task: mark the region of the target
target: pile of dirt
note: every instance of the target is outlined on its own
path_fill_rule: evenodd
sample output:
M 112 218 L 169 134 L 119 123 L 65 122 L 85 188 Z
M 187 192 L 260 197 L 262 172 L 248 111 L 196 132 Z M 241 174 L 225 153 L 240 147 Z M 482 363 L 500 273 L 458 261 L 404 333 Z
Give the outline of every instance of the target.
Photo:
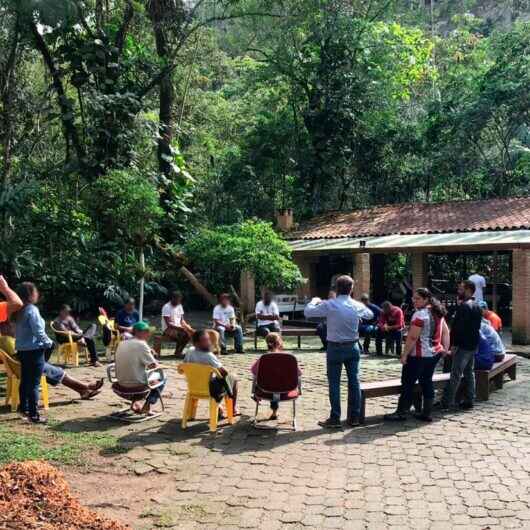
M 12 463 L 0 469 L 0 529 L 13 529 L 20 530 L 24 529 L 55 530 L 131 530 L 128 526 L 107 519 L 82 506 L 76 498 L 71 493 L 69 486 L 61 472 L 46 462 L 36 461 L 21 463 Z

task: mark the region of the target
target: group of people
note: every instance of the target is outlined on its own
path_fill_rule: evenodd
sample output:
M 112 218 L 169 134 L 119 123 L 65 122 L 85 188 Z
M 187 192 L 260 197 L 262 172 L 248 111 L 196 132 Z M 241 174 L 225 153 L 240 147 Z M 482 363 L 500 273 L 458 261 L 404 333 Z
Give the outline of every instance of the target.
M 340 381 L 343 365 L 348 376 L 348 395 L 347 424 L 354 427 L 360 423 L 361 394 L 359 376 L 360 349 L 359 345 L 360 333 L 365 333 L 364 347 L 368 348 L 367 341 L 375 333 L 378 353 L 382 353 L 381 341 L 386 338 L 394 341 L 402 366 L 402 389 L 395 412 L 384 417 L 389 421 L 406 421 L 413 403 L 415 385 L 419 382 L 423 398 L 421 410 L 416 411 L 416 418 L 425 421 L 432 421 L 435 394 L 432 376 L 441 357 L 450 359 L 451 375 L 438 406 L 443 409 L 472 409 L 475 397 L 475 382 L 474 369 L 475 359 L 481 359 L 481 348 L 488 353 L 488 363 L 500 360 L 504 354 L 504 347 L 498 333 L 501 325 L 499 317 L 490 311 L 483 300 L 478 304 L 475 299 L 476 286 L 472 279 L 461 282 L 458 287 L 458 305 L 450 331 L 446 321 L 446 310 L 427 288 L 418 288 L 413 295 L 414 313 L 411 320 L 405 343 L 402 348 L 403 312 L 399 308 L 385 301 L 380 309 L 370 302 L 366 294 L 360 302 L 352 298 L 354 281 L 349 275 L 343 275 L 336 280 L 336 289 L 328 300 L 313 299 L 305 308 L 305 318 L 320 318 L 326 320 L 320 328 L 325 330 L 327 372 L 331 410 L 328 418 L 320 422 L 321 427 L 332 428 L 341 427 Z M 457 403 L 457 393 L 462 383 L 463 400 Z

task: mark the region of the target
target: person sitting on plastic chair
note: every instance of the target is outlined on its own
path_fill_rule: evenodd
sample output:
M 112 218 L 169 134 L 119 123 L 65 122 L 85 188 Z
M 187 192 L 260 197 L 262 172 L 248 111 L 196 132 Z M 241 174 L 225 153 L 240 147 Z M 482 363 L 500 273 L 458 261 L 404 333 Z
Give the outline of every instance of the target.
M 267 345 L 268 353 L 285 353 L 283 341 L 280 334 L 272 332 L 268 334 L 265 340 Z M 270 406 L 272 413 L 269 420 L 278 420 L 278 416 L 279 402 L 271 399 Z M 250 370 L 251 370 L 254 379 L 253 386 L 255 385 L 260 359 L 258 358 L 252 365 Z M 298 368 L 299 383 L 299 387 L 301 383 L 300 376 L 302 375 L 302 371 Z
M 210 366 L 217 369 L 223 378 L 222 380 L 212 380 L 210 387 L 211 396 L 219 402 L 226 393 L 232 397 L 233 403 L 234 417 L 239 415 L 237 406 L 238 382 L 236 378 L 225 369 L 220 361 L 212 352 L 212 341 L 206 329 L 196 330 L 192 337 L 192 342 L 194 347 L 187 352 L 184 359 L 184 363 L 202 364 Z
M 133 400 L 131 404 L 131 410 L 138 414 L 147 415 L 151 414 L 151 407 L 157 403 L 161 396 L 166 380 L 162 370 L 157 370 L 159 366 L 148 343 L 151 332 L 149 325 L 143 321 L 139 321 L 132 326 L 132 339 L 120 343 L 116 351 L 115 362 L 115 371 L 118 385 L 122 389 L 137 389 L 155 385 L 154 378 L 158 379 L 158 384 L 149 393 L 144 404 L 139 400 Z

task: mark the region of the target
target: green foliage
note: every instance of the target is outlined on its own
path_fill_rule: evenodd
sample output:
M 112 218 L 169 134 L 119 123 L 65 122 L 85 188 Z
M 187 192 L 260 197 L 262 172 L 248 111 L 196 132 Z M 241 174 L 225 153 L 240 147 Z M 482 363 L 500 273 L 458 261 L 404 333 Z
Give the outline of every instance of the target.
M 203 229 L 189 239 L 184 248 L 186 254 L 195 269 L 200 272 L 210 287 L 216 292 L 226 291 L 230 285 L 237 288 L 241 271 L 246 270 L 255 274 L 257 285 L 280 290 L 292 290 L 301 283 L 302 277 L 298 268 L 291 260 L 291 251 L 289 246 L 273 229 L 269 223 L 258 221 L 246 221 L 240 224 L 228 225 L 211 229 Z

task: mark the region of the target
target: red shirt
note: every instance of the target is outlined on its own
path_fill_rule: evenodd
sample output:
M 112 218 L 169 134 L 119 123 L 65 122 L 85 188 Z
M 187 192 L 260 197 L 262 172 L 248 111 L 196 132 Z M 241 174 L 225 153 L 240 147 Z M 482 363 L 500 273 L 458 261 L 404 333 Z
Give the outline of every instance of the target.
M 7 302 L 0 302 L 0 322 L 3 322 L 8 320 L 8 306 Z
M 382 329 L 385 324 L 389 326 L 398 331 L 403 329 L 404 325 L 404 316 L 403 312 L 398 306 L 393 306 L 389 314 L 386 314 L 382 311 L 379 317 L 378 322 L 378 327 Z

